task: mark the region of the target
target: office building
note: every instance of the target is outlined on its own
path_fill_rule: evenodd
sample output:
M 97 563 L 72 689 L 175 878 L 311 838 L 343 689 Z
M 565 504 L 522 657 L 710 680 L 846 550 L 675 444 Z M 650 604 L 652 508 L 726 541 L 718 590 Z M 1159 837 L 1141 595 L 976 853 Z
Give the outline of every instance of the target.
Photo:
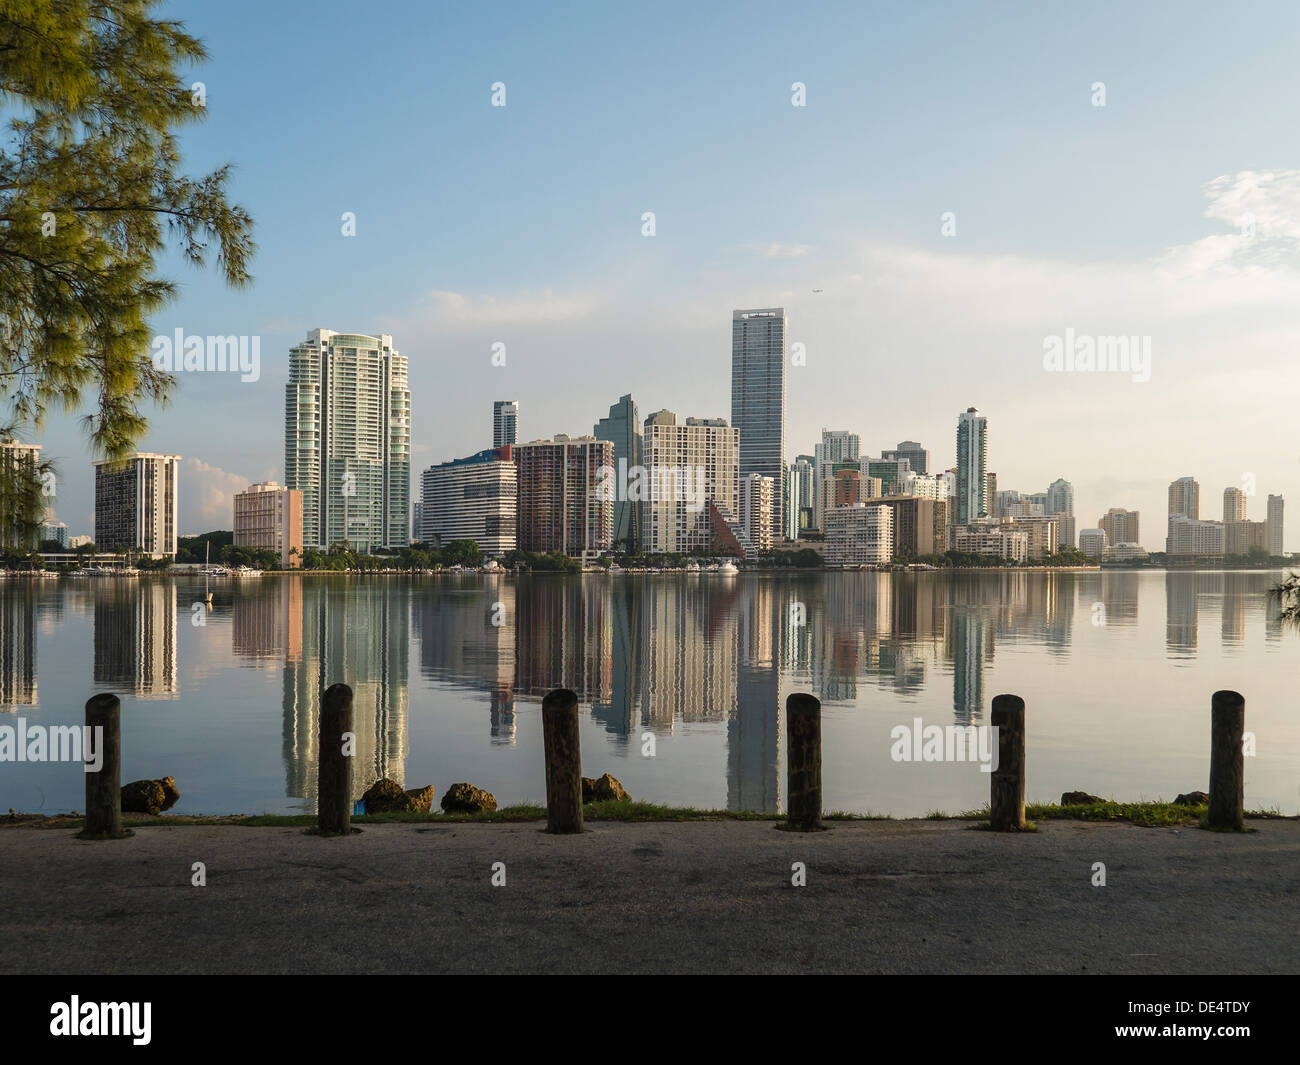
M 740 476 L 756 473 L 773 478 L 773 484 L 782 485 L 784 465 L 785 363 L 787 319 L 783 308 L 734 310 L 732 322 L 732 359 L 731 426 L 740 433 Z M 772 526 L 774 539 L 781 540 L 784 530 L 783 500 L 779 496 L 774 499 Z
M 897 449 L 882 451 L 882 459 L 906 460 L 913 474 L 925 475 L 929 473 L 929 451 L 914 441 L 903 441 L 898 444 Z
M 626 394 L 610 407 L 607 417 L 600 419 L 593 428 L 593 437 L 611 442 L 614 446 L 614 457 L 618 484 L 626 487 L 629 482 L 629 470 L 642 464 L 642 438 L 637 406 L 631 394 Z M 617 493 L 614 503 L 614 545 L 626 549 L 639 544 L 639 507 L 636 501 L 628 498 L 629 493 L 625 490 Z
M 518 473 L 511 445 L 488 449 L 465 458 L 431 466 L 423 471 L 421 482 L 421 526 L 417 534 L 419 539 L 433 547 L 444 547 L 456 540 L 473 540 L 485 555 L 496 558 L 515 549 L 517 541 L 517 495 Z
M 233 544 L 238 547 L 275 552 L 279 557 L 283 568 L 299 568 L 303 549 L 303 496 L 300 490 L 289 489 L 274 482 L 255 483 L 234 496 Z
M 137 453 L 119 464 L 105 459 L 95 463 L 95 543 L 101 552 L 130 552 L 156 559 L 175 556 L 177 549 L 178 481 L 181 456 L 150 453 Z
M 305 546 L 322 549 L 345 543 L 357 550 L 369 552 L 381 547 L 395 548 L 409 545 L 411 412 L 407 360 L 393 348 L 391 335 L 348 334 L 314 328 L 304 342 L 291 349 L 286 390 L 285 441 L 286 488 L 302 491 Z
M 494 402 L 493 417 L 493 449 L 508 446 L 517 444 L 519 403 L 513 400 L 500 400 Z

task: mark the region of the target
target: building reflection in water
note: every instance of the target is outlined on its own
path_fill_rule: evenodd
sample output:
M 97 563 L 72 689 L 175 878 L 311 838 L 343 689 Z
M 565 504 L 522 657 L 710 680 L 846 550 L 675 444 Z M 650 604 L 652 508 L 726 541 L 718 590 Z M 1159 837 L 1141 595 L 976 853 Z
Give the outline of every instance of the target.
M 37 592 L 31 579 L 8 580 L 0 593 L 0 711 L 12 711 L 38 705 L 35 620 Z
M 178 591 L 175 583 L 166 579 L 144 578 L 136 580 L 117 578 L 94 578 L 90 592 L 93 602 L 94 632 L 94 682 L 97 688 L 126 692 L 138 698 L 174 697 L 179 693 L 177 651 Z

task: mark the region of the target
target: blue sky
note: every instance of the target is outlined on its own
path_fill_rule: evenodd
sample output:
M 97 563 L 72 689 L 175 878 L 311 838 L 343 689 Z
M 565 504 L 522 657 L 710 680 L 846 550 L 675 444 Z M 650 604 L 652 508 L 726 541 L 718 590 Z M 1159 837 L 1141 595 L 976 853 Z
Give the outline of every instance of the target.
M 942 467 L 952 464 L 956 414 L 974 404 L 990 417 L 990 463 L 1003 487 L 1042 491 L 1057 476 L 1074 481 L 1080 529 L 1111 505 L 1141 508 L 1146 546 L 1161 547 L 1167 482 L 1188 473 L 1202 481 L 1202 516 L 1218 517 L 1222 489 L 1255 474 L 1250 516 L 1262 521 L 1269 491 L 1300 504 L 1300 449 L 1292 442 L 1300 221 L 1296 9 L 1285 3 L 1209 4 L 633 4 L 171 3 L 164 9 L 207 43 L 208 120 L 183 134 L 189 172 L 234 163 L 232 193 L 256 218 L 255 286 L 231 292 L 215 276 L 169 261 L 183 295 L 153 322 L 157 333 L 260 334 L 264 369 L 256 384 L 191 375 L 154 419 L 146 448 L 183 453 L 182 528 L 230 527 L 229 493 L 251 480 L 283 477 L 282 409 L 287 349 L 313 327 L 388 333 L 410 359 L 416 469 L 489 445 L 492 400 L 519 399 L 522 437 L 587 431 L 619 395 L 632 390 L 644 415 L 664 406 L 686 415 L 728 416 L 730 320 L 733 307 L 784 305 L 809 364 L 789 370 L 787 457 L 810 451 L 822 427 L 857 431 L 872 454 L 908 438 L 924 441 Z M 1043 337 L 1067 330 L 1152 337 L 1152 380 L 1044 373 Z M 90 457 L 74 420 L 53 417 L 40 439 L 61 465 L 58 511 L 74 532 L 90 531 Z M 1252 240 L 1237 239 L 1244 212 L 1259 220 Z M 507 367 L 490 366 L 491 344 L 507 344 Z M 356 212 L 357 236 L 340 235 L 342 212 Z M 807 107 L 791 107 L 791 83 L 806 84 Z M 507 107 L 491 107 L 491 85 L 505 82 Z M 642 212 L 656 213 L 656 236 L 641 236 Z M 956 235 L 940 235 L 942 213 L 956 213 Z M 1105 83 L 1106 107 L 1091 104 L 1097 81 Z

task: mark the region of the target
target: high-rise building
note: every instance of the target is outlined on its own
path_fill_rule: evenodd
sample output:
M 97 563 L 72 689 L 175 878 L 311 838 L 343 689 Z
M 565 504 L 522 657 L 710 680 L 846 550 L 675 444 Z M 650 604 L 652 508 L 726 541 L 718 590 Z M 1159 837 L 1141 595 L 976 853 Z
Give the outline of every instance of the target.
M 423 471 L 421 483 L 421 525 L 417 533 L 420 540 L 433 546 L 443 547 L 456 540 L 473 540 L 484 554 L 495 558 L 515 549 L 517 542 L 517 470 L 511 445 L 482 451 L 466 458 L 431 466 Z
M 95 543 L 101 552 L 129 551 L 155 558 L 174 557 L 177 551 L 179 455 L 138 453 L 120 464 L 105 459 L 95 463 Z
M 1283 556 L 1284 498 L 1280 495 L 1274 495 L 1270 494 L 1267 499 L 1267 509 L 1266 516 L 1268 551 L 1271 557 Z
M 41 445 L 21 443 L 11 439 L 0 442 L 0 487 L 6 497 L 12 489 L 16 498 L 0 500 L 0 549 L 32 550 L 38 546 L 38 533 L 29 523 L 43 511 L 23 513 L 29 506 L 28 491 L 35 487 Z
M 774 487 L 771 478 L 758 474 L 751 474 L 739 480 L 739 494 L 740 525 L 747 538 L 756 551 L 771 550 L 773 543 L 771 528 L 771 509 L 773 505 Z
M 887 506 L 857 503 L 847 506 L 831 508 L 825 512 L 825 560 L 828 565 L 867 565 L 889 562 L 893 553 L 893 511 Z
M 613 443 L 618 485 L 626 487 L 629 482 L 629 469 L 642 464 L 642 438 L 637 406 L 630 393 L 621 397 L 618 402 L 610 407 L 608 416 L 599 420 L 593 428 L 593 437 Z M 629 547 L 639 542 L 639 508 L 636 501 L 628 498 L 628 491 L 617 492 L 614 504 L 614 544 Z
M 910 472 L 903 477 L 899 494 L 920 497 L 933 500 L 948 500 L 949 479 L 945 473 L 929 474 L 919 474 L 915 472 Z
M 892 513 L 893 557 L 914 559 L 942 554 L 946 549 L 946 500 L 904 495 L 887 495 L 870 501 L 871 505 L 888 506 Z
M 554 437 L 515 446 L 512 450 L 518 476 L 517 543 L 520 550 L 542 553 L 556 552 L 576 557 L 608 550 L 613 544 L 614 481 L 614 444 L 588 436 L 571 437 L 562 433 Z
M 1247 496 L 1242 489 L 1230 486 L 1224 490 L 1223 499 L 1223 523 L 1227 523 L 1247 520 Z
M 1100 560 L 1106 552 L 1110 544 L 1109 536 L 1103 528 L 1080 530 L 1079 535 L 1079 549 L 1085 556 Z
M 345 543 L 361 551 L 408 546 L 410 525 L 410 453 L 411 419 L 407 358 L 394 351 L 391 335 L 344 334 L 325 329 L 313 329 L 304 342 L 291 349 L 286 394 L 285 441 L 286 487 L 303 492 L 304 539 L 306 547 L 323 548 Z
M 642 549 L 650 553 L 676 553 L 713 549 L 715 539 L 709 509 L 715 505 L 725 519 L 743 533 L 739 511 L 741 434 L 723 419 L 688 418 L 680 425 L 674 413 L 663 409 L 645 419 L 642 440 L 645 473 L 648 483 L 640 494 L 640 533 Z
M 814 527 L 821 529 L 821 517 L 827 505 L 823 492 L 823 481 L 830 476 L 830 470 L 833 464 L 850 461 L 857 463 L 860 458 L 860 436 L 846 431 L 832 431 L 822 428 L 821 442 L 814 447 L 814 474 L 813 489 Z
M 756 473 L 770 477 L 776 485 L 783 484 L 784 450 L 786 316 L 783 308 L 734 310 L 732 322 L 732 359 L 731 426 L 740 433 L 740 476 Z M 772 525 L 774 539 L 781 539 L 784 531 L 783 501 L 778 495 L 774 500 Z
M 910 470 L 914 473 L 923 475 L 929 473 L 929 451 L 916 441 L 901 441 L 895 449 L 882 451 L 882 459 L 905 460 L 909 462 Z
M 1199 484 L 1192 476 L 1178 478 L 1169 485 L 1168 494 L 1168 524 L 1166 546 L 1166 553 L 1174 553 L 1173 541 L 1174 533 L 1173 525 L 1175 518 L 1182 517 L 1194 520 L 1199 520 Z
M 1097 526 L 1106 532 L 1109 546 L 1123 543 L 1140 544 L 1140 512 L 1119 508 L 1110 508 L 1104 516 L 1098 519 Z
M 39 542 L 53 541 L 58 543 L 61 549 L 68 550 L 68 528 L 66 523 L 57 520 L 51 513 L 40 525 Z
M 1049 484 L 1045 510 L 1046 516 L 1058 518 L 1058 549 L 1075 546 L 1074 493 L 1072 483 L 1061 478 Z
M 303 499 L 301 491 L 289 489 L 274 482 L 255 483 L 234 496 L 233 545 L 240 547 L 271 551 L 279 555 L 281 566 L 285 568 L 299 568 L 303 549 Z
M 987 496 L 987 418 L 979 415 L 976 408 L 971 407 L 959 416 L 957 431 L 957 484 L 955 520 L 957 525 L 965 525 L 979 518 L 992 516 L 989 508 L 995 505 L 996 496 Z
M 1268 552 L 1267 523 L 1244 520 L 1237 520 L 1223 523 L 1224 533 L 1224 554 L 1229 555 L 1249 555 Z
M 1167 553 L 1172 555 L 1189 556 L 1215 556 L 1225 554 L 1225 524 L 1215 521 L 1204 521 L 1181 514 L 1175 514 L 1169 518 L 1169 535 L 1167 541 Z
M 813 507 L 816 494 L 815 487 L 815 460 L 813 456 L 800 455 L 789 468 L 789 487 L 788 498 L 789 506 L 786 517 L 786 538 L 795 541 L 804 530 L 815 526 L 815 517 Z
M 517 441 L 519 405 L 518 401 L 512 400 L 500 400 L 494 402 L 493 419 L 493 448 L 516 445 Z
M 860 458 L 861 471 L 864 477 L 868 476 L 880 479 L 882 486 L 882 494 L 898 494 L 902 492 L 904 481 L 911 471 L 907 459 L 874 458 L 865 456 Z

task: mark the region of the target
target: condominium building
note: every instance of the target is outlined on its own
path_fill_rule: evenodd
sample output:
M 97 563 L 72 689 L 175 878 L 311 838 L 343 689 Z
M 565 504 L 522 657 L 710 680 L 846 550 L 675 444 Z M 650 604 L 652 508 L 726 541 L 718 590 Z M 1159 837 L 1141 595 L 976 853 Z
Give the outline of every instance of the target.
M 907 459 L 894 459 L 863 457 L 859 460 L 863 475 L 879 479 L 882 486 L 882 494 L 900 494 L 904 480 L 911 471 Z
M 1195 520 L 1199 519 L 1199 484 L 1192 476 L 1178 478 L 1168 486 L 1168 523 L 1166 545 L 1166 553 L 1175 553 L 1173 547 L 1174 519 L 1180 517 Z
M 1058 534 L 1058 548 L 1075 547 L 1074 493 L 1072 483 L 1060 478 L 1049 485 L 1046 495 L 1045 515 L 1057 518 Z
M 1084 529 L 1079 532 L 1079 549 L 1081 553 L 1090 558 L 1101 560 L 1110 546 L 1108 534 L 1102 527 L 1093 529 Z
M 0 442 L 0 489 L 7 498 L 0 499 L 0 549 L 32 550 L 38 546 L 38 534 L 32 523 L 44 512 L 43 502 L 33 497 L 37 490 L 37 467 L 40 461 L 41 445 L 21 443 L 11 439 Z
M 1098 521 L 1097 525 L 1106 532 L 1110 544 L 1115 545 L 1122 543 L 1140 544 L 1140 512 L 1127 510 L 1122 508 L 1111 508 Z
M 473 540 L 485 555 L 495 558 L 515 549 L 517 542 L 517 496 L 518 474 L 511 445 L 482 451 L 465 458 L 431 466 L 423 471 L 421 482 L 421 524 L 417 538 L 432 546 L 442 547 L 456 540 Z
M 614 481 L 614 444 L 593 437 L 557 434 L 554 438 L 534 441 L 512 448 L 518 478 L 517 545 L 522 550 L 541 553 L 556 552 L 576 557 L 608 550 L 613 544 L 615 486 Z
M 889 506 L 861 503 L 856 503 L 848 506 L 829 508 L 824 515 L 825 552 L 824 556 L 826 564 L 844 566 L 888 563 L 893 556 L 893 512 Z
M 958 525 L 965 525 L 979 518 L 991 516 L 989 507 L 996 504 L 996 486 L 992 497 L 987 496 L 987 419 L 979 415 L 976 408 L 971 407 L 959 416 L 957 431 L 957 483 L 955 520 Z
M 290 352 L 285 414 L 285 449 L 286 487 L 303 493 L 304 540 L 307 547 L 324 548 L 345 543 L 362 551 L 407 546 L 410 527 L 410 452 L 411 418 L 407 359 L 393 348 L 391 335 L 348 334 L 316 328 Z
M 1012 531 L 1023 532 L 1026 536 L 1026 551 L 1028 560 L 1040 560 L 1055 555 L 1059 549 L 1059 518 L 1043 516 L 1025 516 L 1014 518 L 999 518 L 1000 525 L 1004 528 L 1010 527 Z
M 949 478 L 945 473 L 929 474 L 916 473 L 913 469 L 903 477 L 898 494 L 920 497 L 935 500 L 947 500 L 949 491 Z
M 857 463 L 860 457 L 860 435 L 844 431 L 833 431 L 823 428 L 821 435 L 821 442 L 814 447 L 814 496 L 813 503 L 815 527 L 821 528 L 821 516 L 827 506 L 822 487 L 823 482 L 829 475 L 830 469 L 834 464 L 851 461 Z
M 715 540 L 709 505 L 714 503 L 725 520 L 739 528 L 741 430 L 728 426 L 725 419 L 688 418 L 681 424 L 674 413 L 663 409 L 650 415 L 644 422 L 642 442 L 647 489 L 640 494 L 640 533 L 642 549 L 650 553 L 676 553 L 712 549 Z
M 816 520 L 814 506 L 816 496 L 815 477 L 815 460 L 814 456 L 800 455 L 789 468 L 788 511 L 786 517 L 786 538 L 796 540 L 802 532 L 815 526 Z
M 1230 486 L 1223 491 L 1223 521 L 1225 525 L 1229 523 L 1246 521 L 1248 514 L 1246 493 L 1240 488 Z
M 929 473 L 930 455 L 928 450 L 922 447 L 920 443 L 913 441 L 901 441 L 896 449 L 883 451 L 882 459 L 906 460 L 909 464 L 910 470 L 916 474 L 924 475 Z
M 893 558 L 919 558 L 941 554 L 946 550 L 947 524 L 947 500 L 896 494 L 871 499 L 869 503 L 888 507 L 892 514 Z
M 1169 535 L 1167 541 L 1167 554 L 1183 556 L 1217 556 L 1225 554 L 1225 525 L 1216 521 L 1205 521 L 1179 514 L 1169 518 Z
M 610 407 L 608 416 L 599 420 L 593 428 L 593 435 L 598 439 L 613 442 L 618 484 L 626 486 L 629 482 L 629 470 L 642 464 L 642 438 L 637 406 L 631 394 L 626 394 Z M 629 547 L 639 542 L 639 508 L 636 500 L 630 499 L 627 491 L 617 493 L 614 505 L 614 544 Z
M 66 523 L 57 520 L 51 516 L 47 516 L 46 520 L 41 523 L 38 538 L 40 542 L 53 541 L 59 544 L 60 548 L 64 550 L 68 549 L 68 528 Z
M 953 533 L 954 549 L 961 553 L 987 555 L 1023 564 L 1028 558 L 1028 536 L 1024 531 L 1014 530 L 1007 526 L 982 524 L 956 526 Z
M 505 446 L 514 446 L 517 442 L 519 403 L 514 400 L 500 400 L 494 402 L 493 417 L 493 447 L 498 449 Z
M 1115 562 L 1130 561 L 1149 558 L 1148 552 L 1137 543 L 1129 542 L 1116 543 L 1103 547 L 1102 557 L 1104 561 L 1111 561 Z
M 255 483 L 234 496 L 233 541 L 234 546 L 274 552 L 279 555 L 282 568 L 299 568 L 303 549 L 303 496 L 300 490 L 289 489 L 274 482 Z
M 756 473 L 772 478 L 775 485 L 782 485 L 784 468 L 785 362 L 787 319 L 783 308 L 734 310 L 732 322 L 732 359 L 731 424 L 740 434 L 740 476 Z M 773 539 L 781 539 L 784 531 L 783 501 L 779 495 L 774 498 L 772 525 Z
M 819 495 L 823 502 L 824 511 L 875 498 L 885 494 L 881 478 L 866 476 L 859 461 L 846 460 L 824 466 L 824 477 L 819 488 Z
M 985 473 L 985 494 L 987 514 L 985 516 L 991 518 L 996 518 L 1000 516 L 1000 511 L 997 505 L 998 486 L 997 474 L 993 472 Z
M 1267 522 L 1236 520 L 1224 523 L 1224 554 L 1229 555 L 1250 555 L 1256 553 L 1268 554 Z
M 1266 523 L 1268 527 L 1268 551 L 1271 556 L 1278 557 L 1283 555 L 1284 503 L 1284 498 L 1280 495 L 1274 495 L 1270 494 L 1267 499 Z
M 749 474 L 739 480 L 739 514 L 741 528 L 754 549 L 759 551 L 770 550 L 773 545 L 771 526 L 771 514 L 775 487 L 771 478 L 756 474 Z
M 103 460 L 95 463 L 95 543 L 101 551 L 129 551 L 153 558 L 174 557 L 177 552 L 179 455 L 138 453 L 122 462 Z

